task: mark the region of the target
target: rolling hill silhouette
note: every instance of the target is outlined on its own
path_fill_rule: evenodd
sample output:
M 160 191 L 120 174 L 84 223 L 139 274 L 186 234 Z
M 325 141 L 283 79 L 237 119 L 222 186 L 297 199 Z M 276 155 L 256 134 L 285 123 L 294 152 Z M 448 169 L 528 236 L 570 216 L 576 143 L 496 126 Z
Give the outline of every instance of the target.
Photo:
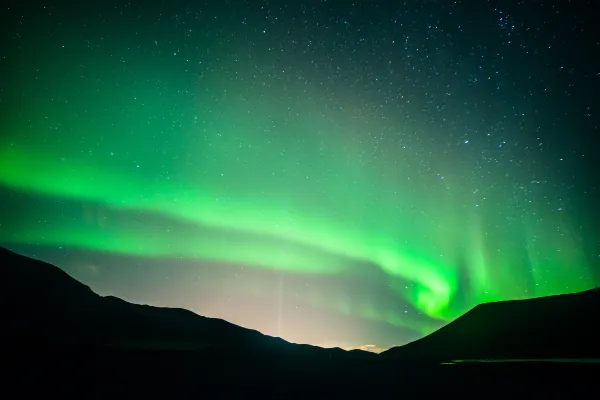
M 43 383 L 44 392 L 60 398 L 104 397 L 158 397 L 204 393 L 206 385 L 215 385 L 216 394 L 223 396 L 223 385 L 261 385 L 271 394 L 328 397 L 341 394 L 356 395 L 353 384 L 368 383 L 368 394 L 428 393 L 473 390 L 474 385 L 507 389 L 528 387 L 537 395 L 562 389 L 571 390 L 571 385 L 594 386 L 600 364 L 557 363 L 508 363 L 500 365 L 440 364 L 444 360 L 494 358 L 583 358 L 600 357 L 597 325 L 600 294 L 597 290 L 530 300 L 501 302 L 478 306 L 452 323 L 422 339 L 401 347 L 393 348 L 379 355 L 362 351 L 348 351 L 295 344 L 235 325 L 220 319 L 203 317 L 186 310 L 132 304 L 112 296 L 102 297 L 55 266 L 0 248 L 0 298 L 2 309 L 0 336 L 0 357 L 10 368 L 8 374 L 0 375 L 0 387 L 9 388 L 21 397 L 26 390 L 37 391 L 32 382 Z M 248 394 L 246 386 L 236 396 Z
M 327 357 L 331 354 L 371 357 L 375 354 L 362 351 L 345 352 L 341 349 L 325 349 L 314 346 L 290 343 L 280 338 L 265 335 L 255 330 L 244 328 L 221 319 L 204 317 L 183 309 L 157 307 L 130 303 L 112 296 L 103 297 L 95 293 L 87 286 L 79 282 L 57 267 L 50 264 L 23 256 L 0 247 L 0 258 L 2 262 L 2 289 L 0 294 L 7 324 L 0 334 L 4 343 L 10 343 L 14 346 L 39 347 L 52 350 L 74 350 L 93 347 L 129 349 L 184 350 L 242 354 L 275 352 L 284 354 L 295 353 L 306 355 Z
M 600 358 L 600 290 L 594 289 L 582 292 L 529 299 L 480 304 L 456 320 L 425 337 L 400 347 L 392 348 L 382 353 L 383 356 L 401 359 L 414 359 L 435 361 L 497 359 L 541 359 Z

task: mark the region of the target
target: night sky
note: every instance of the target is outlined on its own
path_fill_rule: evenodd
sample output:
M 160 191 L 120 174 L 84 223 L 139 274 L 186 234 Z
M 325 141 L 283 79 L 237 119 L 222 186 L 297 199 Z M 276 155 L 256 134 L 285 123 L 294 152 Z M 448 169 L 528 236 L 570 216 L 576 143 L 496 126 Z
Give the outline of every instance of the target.
M 600 38 L 593 1 L 317 1 L 162 1 L 32 2 L 20 0 L 1 5 L 0 102 L 0 245 L 54 263 L 102 295 L 112 294 L 133 302 L 185 308 L 296 342 L 347 348 L 370 344 L 381 348 L 403 344 L 431 332 L 480 302 L 523 298 L 579 291 L 600 284 L 598 141 L 600 118 Z

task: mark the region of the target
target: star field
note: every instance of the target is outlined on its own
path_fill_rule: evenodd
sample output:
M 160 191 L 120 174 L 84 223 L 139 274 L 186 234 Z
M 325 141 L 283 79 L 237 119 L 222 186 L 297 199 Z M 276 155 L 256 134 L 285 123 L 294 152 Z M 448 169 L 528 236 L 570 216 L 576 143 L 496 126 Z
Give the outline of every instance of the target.
M 50 1 L 39 5 L 3 4 L 2 25 L 7 27 L 2 53 L 0 158 L 0 245 L 55 263 L 101 294 L 111 294 L 136 302 L 185 308 L 297 342 L 344 347 L 399 345 L 427 334 L 481 302 L 542 296 L 588 289 L 600 283 L 600 251 L 597 147 L 600 70 L 594 60 L 600 48 L 591 1 L 576 4 L 544 1 L 279 1 L 105 2 L 81 5 Z

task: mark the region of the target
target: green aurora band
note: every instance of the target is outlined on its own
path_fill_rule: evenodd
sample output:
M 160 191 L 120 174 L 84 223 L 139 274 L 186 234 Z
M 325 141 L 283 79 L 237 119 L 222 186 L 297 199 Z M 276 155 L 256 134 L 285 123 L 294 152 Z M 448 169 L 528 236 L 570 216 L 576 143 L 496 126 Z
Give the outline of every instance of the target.
M 29 126 L 14 121 L 13 133 L 0 140 L 0 185 L 47 198 L 97 203 L 114 210 L 147 212 L 195 224 L 209 231 L 230 232 L 232 235 L 162 233 L 151 227 L 89 224 L 84 219 L 63 218 L 43 209 L 31 215 L 21 215 L 17 226 L 0 230 L 0 242 L 67 246 L 148 257 L 175 255 L 198 260 L 220 260 L 300 274 L 346 274 L 348 262 L 381 269 L 388 276 L 390 288 L 431 318 L 447 321 L 464 312 L 466 307 L 485 301 L 524 297 L 523 288 L 533 279 L 535 291 L 526 297 L 587 289 L 593 284 L 583 251 L 576 241 L 567 212 L 558 213 L 541 199 L 545 193 L 535 185 L 516 186 L 503 170 L 490 168 L 485 179 L 470 173 L 477 167 L 440 150 L 444 148 L 414 135 L 380 135 L 377 132 L 389 132 L 392 127 L 414 132 L 424 129 L 373 117 L 357 118 L 350 105 L 332 110 L 324 94 L 309 99 L 302 86 L 287 85 L 291 101 L 277 101 L 281 93 L 273 88 L 236 89 L 236 85 L 218 77 L 205 77 L 192 105 L 177 99 L 169 106 L 144 85 L 146 74 L 117 94 L 54 77 L 53 86 L 29 105 L 30 121 L 43 121 Z M 328 304 L 318 294 L 311 294 L 312 303 L 344 313 L 425 331 L 431 330 L 406 317 L 368 305 L 352 311 L 342 303 Z M 461 274 L 469 276 L 467 304 L 455 302 Z M 75 99 L 59 113 L 53 98 Z M 39 218 L 54 221 L 52 224 L 37 224 Z
M 53 163 L 42 153 L 21 152 L 13 147 L 6 147 L 0 153 L 2 176 L 0 181 L 7 186 L 52 196 L 101 202 L 115 208 L 154 211 L 211 227 L 224 228 L 256 234 L 258 239 L 254 241 L 235 242 L 209 237 L 194 238 L 189 237 L 167 242 L 164 237 L 148 236 L 134 230 L 114 232 L 108 230 L 63 224 L 59 227 L 44 228 L 22 225 L 20 231 L 0 239 L 8 243 L 14 237 L 23 242 L 36 241 L 43 244 L 66 245 L 130 254 L 150 256 L 174 255 L 249 263 L 253 265 L 288 270 L 301 273 L 342 273 L 345 265 L 338 260 L 312 251 L 311 247 L 342 257 L 371 262 L 381 268 L 391 276 L 398 276 L 419 283 L 419 290 L 412 301 L 429 315 L 439 317 L 450 300 L 455 280 L 450 269 L 440 264 L 434 266 L 426 257 L 398 251 L 385 243 L 385 239 L 354 232 L 348 227 L 337 227 L 327 222 L 294 215 L 272 208 L 260 209 L 258 201 L 239 199 L 229 202 L 190 188 L 183 191 L 175 186 L 163 184 L 156 189 L 157 196 L 143 194 L 148 183 L 131 179 L 125 181 L 117 174 L 87 167 L 83 164 Z M 299 246 L 271 245 L 260 237 L 266 235 L 285 238 Z M 306 245 L 310 246 L 302 252 L 296 251 Z

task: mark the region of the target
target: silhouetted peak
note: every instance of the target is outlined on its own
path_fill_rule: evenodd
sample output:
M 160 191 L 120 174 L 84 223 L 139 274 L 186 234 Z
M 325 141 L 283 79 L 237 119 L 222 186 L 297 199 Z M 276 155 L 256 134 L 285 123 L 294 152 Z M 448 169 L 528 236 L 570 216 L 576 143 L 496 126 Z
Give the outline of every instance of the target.
M 528 299 L 493 302 L 478 305 L 454 321 L 434 332 L 428 336 L 400 347 L 394 347 L 381 354 L 385 356 L 436 359 L 441 360 L 497 358 L 555 358 L 593 356 L 600 356 L 600 346 L 596 338 L 600 336 L 600 291 L 592 289 L 581 292 Z
M 2 296 L 21 298 L 31 296 L 34 298 L 45 297 L 53 301 L 72 296 L 80 299 L 86 297 L 95 296 L 95 293 L 87 286 L 76 280 L 60 268 L 46 262 L 30 258 L 13 252 L 5 248 L 1 248 L 0 257 L 1 263 L 0 272 L 4 286 L 2 292 Z

